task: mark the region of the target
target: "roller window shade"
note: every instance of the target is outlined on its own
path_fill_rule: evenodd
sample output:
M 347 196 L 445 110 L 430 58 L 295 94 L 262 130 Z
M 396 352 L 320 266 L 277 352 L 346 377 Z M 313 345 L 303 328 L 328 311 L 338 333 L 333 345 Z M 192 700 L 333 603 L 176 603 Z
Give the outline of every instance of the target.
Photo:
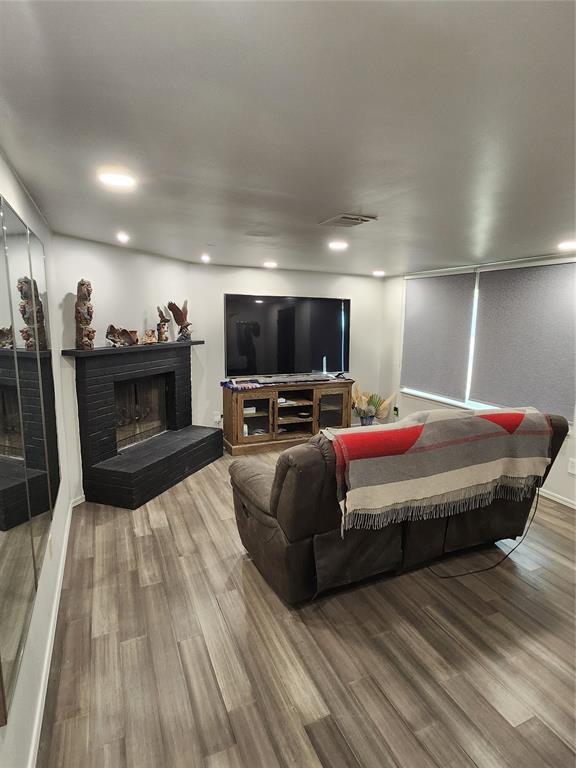
M 562 415 L 571 421 L 574 417 L 576 382 L 576 264 L 570 263 L 484 272 L 480 274 L 475 346 L 470 400 L 502 406 L 533 406 L 544 412 Z
M 411 279 L 406 281 L 406 296 L 401 386 L 461 401 L 465 400 L 466 390 L 470 335 L 475 282 L 475 274 L 468 273 L 435 277 Z

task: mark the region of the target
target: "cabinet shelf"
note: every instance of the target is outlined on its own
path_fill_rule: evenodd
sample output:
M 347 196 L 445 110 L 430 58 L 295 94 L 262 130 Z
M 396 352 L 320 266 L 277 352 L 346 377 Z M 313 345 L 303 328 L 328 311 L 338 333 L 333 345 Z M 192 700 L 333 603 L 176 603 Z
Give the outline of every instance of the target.
M 293 398 L 290 402 L 284 403 L 278 403 L 278 408 L 302 407 L 303 406 L 313 406 L 313 401 L 307 399 Z
M 251 418 L 257 418 L 268 417 L 268 411 L 266 410 L 261 410 L 263 411 L 259 411 L 248 413 L 243 413 L 243 417 L 244 419 Z
M 287 440 L 294 440 L 299 439 L 306 440 L 311 437 L 311 431 L 301 431 L 293 430 L 279 433 L 275 436 L 278 441 Z
M 313 420 L 311 414 L 309 417 L 302 418 L 295 416 L 278 417 L 278 425 L 290 424 L 311 422 Z

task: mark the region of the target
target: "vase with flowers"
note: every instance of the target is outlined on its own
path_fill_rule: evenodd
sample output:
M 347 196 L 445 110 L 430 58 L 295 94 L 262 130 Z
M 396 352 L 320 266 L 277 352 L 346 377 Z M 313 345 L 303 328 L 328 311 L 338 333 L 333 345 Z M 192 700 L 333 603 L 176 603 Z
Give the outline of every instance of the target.
M 377 393 L 366 392 L 362 392 L 356 382 L 352 390 L 353 406 L 353 411 L 359 417 L 362 426 L 372 425 L 375 418 L 379 420 L 385 419 L 389 412 L 394 395 L 385 399 Z

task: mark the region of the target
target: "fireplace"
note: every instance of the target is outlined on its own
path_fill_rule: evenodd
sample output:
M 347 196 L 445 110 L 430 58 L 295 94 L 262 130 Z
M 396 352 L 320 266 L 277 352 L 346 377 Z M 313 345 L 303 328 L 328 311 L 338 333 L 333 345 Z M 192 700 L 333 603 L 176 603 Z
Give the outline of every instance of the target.
M 191 392 L 191 347 L 205 342 L 189 341 L 160 343 L 117 348 L 107 347 L 90 350 L 64 350 L 62 355 L 75 358 L 84 493 L 86 500 L 118 507 L 135 509 L 221 456 L 223 451 L 221 429 L 192 425 Z
M 23 450 L 17 391 L 16 386 L 4 385 L 0 384 L 0 455 L 21 458 L 23 457 Z
M 118 450 L 142 441 L 166 431 L 166 401 L 167 383 L 165 373 L 129 381 L 114 382 L 114 390 L 116 409 L 116 441 Z

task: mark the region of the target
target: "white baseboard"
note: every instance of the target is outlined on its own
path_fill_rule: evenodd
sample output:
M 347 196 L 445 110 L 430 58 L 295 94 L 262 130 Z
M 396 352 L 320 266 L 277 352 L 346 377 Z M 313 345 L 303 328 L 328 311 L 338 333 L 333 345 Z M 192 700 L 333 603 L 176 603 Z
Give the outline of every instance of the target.
M 35 721 L 32 735 L 30 753 L 31 760 L 29 764 L 29 768 L 35 767 L 40 741 L 46 697 L 54 643 L 65 567 L 71 523 L 72 509 L 80 501 L 72 500 L 69 505 L 60 561 L 58 567 L 56 592 L 48 630 L 48 641 L 43 662 L 41 677 L 41 687 L 38 705 L 35 715 Z M 81 500 L 85 500 L 82 495 Z
M 567 497 L 562 496 L 551 491 L 541 489 L 540 494 L 544 497 L 569 507 L 576 510 L 576 501 Z
M 83 494 L 71 500 L 70 505 L 71 508 L 75 507 L 79 505 L 85 501 L 85 497 L 84 494 Z

